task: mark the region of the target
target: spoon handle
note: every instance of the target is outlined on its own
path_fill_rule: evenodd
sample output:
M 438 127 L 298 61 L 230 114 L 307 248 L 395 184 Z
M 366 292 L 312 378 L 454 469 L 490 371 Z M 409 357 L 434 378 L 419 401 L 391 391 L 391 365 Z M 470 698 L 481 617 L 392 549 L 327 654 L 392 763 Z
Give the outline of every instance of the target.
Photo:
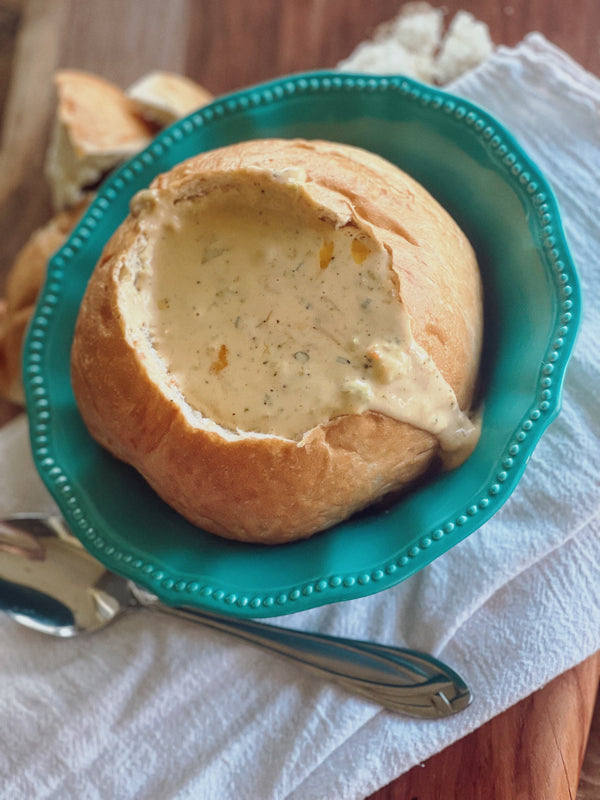
M 433 657 L 420 652 L 358 640 L 341 638 L 288 629 L 251 620 L 232 619 L 212 612 L 165 606 L 157 598 L 136 586 L 131 586 L 138 603 L 146 607 L 178 616 L 236 636 L 300 663 L 312 671 L 391 710 L 418 717 L 433 718 L 445 717 L 464 709 L 471 701 L 471 694 L 466 684 L 452 669 Z

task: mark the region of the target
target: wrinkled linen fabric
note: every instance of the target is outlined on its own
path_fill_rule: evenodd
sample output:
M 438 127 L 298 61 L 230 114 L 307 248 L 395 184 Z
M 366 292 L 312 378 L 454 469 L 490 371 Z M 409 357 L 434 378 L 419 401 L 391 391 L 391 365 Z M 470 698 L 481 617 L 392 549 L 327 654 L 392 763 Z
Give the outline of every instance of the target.
M 273 623 L 422 649 L 438 655 L 464 676 L 475 697 L 471 707 L 442 722 L 415 720 L 396 715 L 311 676 L 300 668 L 227 636 L 142 610 L 122 619 L 98 635 L 60 641 L 35 633 L 0 615 L 0 799 L 85 800 L 159 800 L 234 797 L 244 800 L 360 800 L 479 726 L 600 649 L 600 268 L 599 168 L 600 164 L 600 82 L 541 36 L 533 33 L 515 49 L 499 48 L 483 65 L 457 80 L 449 89 L 487 108 L 514 134 L 550 180 L 561 207 L 565 229 L 582 285 L 585 316 L 565 382 L 563 410 L 539 443 L 516 491 L 492 520 L 423 570 L 396 587 L 376 595 L 275 619 Z M 22 416 L 0 431 L 0 513 L 53 508 L 34 471 L 29 453 L 26 421 Z

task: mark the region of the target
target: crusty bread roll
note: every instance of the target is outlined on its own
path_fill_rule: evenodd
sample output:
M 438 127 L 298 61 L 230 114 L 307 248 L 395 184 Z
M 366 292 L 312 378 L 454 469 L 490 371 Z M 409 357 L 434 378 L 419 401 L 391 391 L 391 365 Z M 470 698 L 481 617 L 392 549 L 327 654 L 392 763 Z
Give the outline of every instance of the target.
M 54 125 L 46 159 L 45 170 L 51 189 L 54 208 L 60 210 L 74 206 L 80 202 L 89 188 L 93 188 L 110 171 L 149 144 L 156 130 L 138 114 L 134 103 L 119 87 L 101 77 L 79 70 L 60 70 L 55 75 L 58 100 Z
M 209 91 L 189 78 L 175 73 L 160 71 L 154 71 L 141 78 L 126 90 L 126 94 L 133 102 L 136 109 L 143 118 L 162 128 L 189 114 L 212 101 L 214 97 Z
M 47 264 L 50 258 L 63 244 L 83 212 L 88 202 L 83 202 L 77 208 L 58 213 L 46 224 L 34 232 L 18 254 L 8 274 L 7 279 L 3 313 L 0 319 L 0 396 L 16 404 L 24 404 L 24 392 L 21 371 L 22 350 L 26 331 L 46 275 Z
M 132 200 L 131 213 L 109 241 L 89 283 L 80 309 L 72 349 L 72 384 L 79 408 L 90 433 L 116 456 L 134 466 L 163 499 L 194 524 L 224 537 L 266 543 L 292 541 L 325 529 L 388 493 L 408 486 L 441 455 L 456 463 L 468 455 L 479 435 L 468 414 L 477 378 L 482 332 L 482 291 L 475 254 L 461 229 L 420 184 L 382 158 L 357 148 L 324 141 L 256 140 L 201 154 L 160 176 Z

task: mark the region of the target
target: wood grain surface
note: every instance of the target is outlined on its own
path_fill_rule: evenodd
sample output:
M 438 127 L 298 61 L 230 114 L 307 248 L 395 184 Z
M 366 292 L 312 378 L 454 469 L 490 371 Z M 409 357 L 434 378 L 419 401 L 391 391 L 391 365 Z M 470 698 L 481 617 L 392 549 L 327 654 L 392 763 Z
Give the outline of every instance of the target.
M 372 795 L 370 800 L 572 800 L 576 795 L 597 693 L 600 670 L 600 654 L 596 654 L 581 665 L 559 677 L 531 696 L 448 748 Z M 585 776 L 585 784 L 591 786 L 598 776 Z M 589 795 L 589 800 L 598 800 L 600 794 Z
M 184 72 L 217 94 L 294 71 L 333 66 L 373 32 L 376 25 L 397 15 L 402 3 L 392 0 L 184 0 L 0 0 L 0 175 L 0 295 L 15 254 L 35 228 L 50 215 L 49 193 L 41 172 L 54 104 L 52 73 L 58 66 L 92 70 L 124 87 L 153 68 Z M 597 654 L 459 742 L 374 794 L 371 800 L 561 800 L 575 797 L 600 674 L 600 658 Z M 536 29 L 595 74 L 600 75 L 600 1 L 588 0 L 444 0 L 448 20 L 459 9 L 467 10 L 488 24 L 494 43 L 512 45 Z M 593 753 L 582 791 L 593 791 L 598 761 Z M 0 403 L 0 425 L 12 416 L 17 408 Z

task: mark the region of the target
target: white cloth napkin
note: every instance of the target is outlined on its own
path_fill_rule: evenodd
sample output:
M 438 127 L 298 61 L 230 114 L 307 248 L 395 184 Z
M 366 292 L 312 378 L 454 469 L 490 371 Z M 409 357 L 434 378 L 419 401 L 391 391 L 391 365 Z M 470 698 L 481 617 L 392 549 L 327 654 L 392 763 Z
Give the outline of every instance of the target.
M 476 699 L 466 711 L 445 721 L 418 721 L 395 715 L 309 675 L 301 669 L 230 637 L 141 611 L 93 637 L 65 641 L 48 638 L 0 618 L 0 798 L 158 800 L 236 797 L 242 800 L 333 800 L 362 798 L 477 727 L 600 648 L 600 274 L 599 261 L 600 82 L 535 33 L 515 49 L 500 49 L 480 67 L 457 81 L 451 89 L 487 107 L 515 133 L 551 180 L 562 208 L 566 230 L 583 284 L 586 316 L 566 381 L 563 412 L 541 441 L 514 496 L 488 524 L 412 578 L 380 594 L 279 619 L 275 623 L 429 650 L 453 665 L 468 681 Z M 29 460 L 26 425 L 20 418 L 0 434 L 0 512 L 49 507 Z

